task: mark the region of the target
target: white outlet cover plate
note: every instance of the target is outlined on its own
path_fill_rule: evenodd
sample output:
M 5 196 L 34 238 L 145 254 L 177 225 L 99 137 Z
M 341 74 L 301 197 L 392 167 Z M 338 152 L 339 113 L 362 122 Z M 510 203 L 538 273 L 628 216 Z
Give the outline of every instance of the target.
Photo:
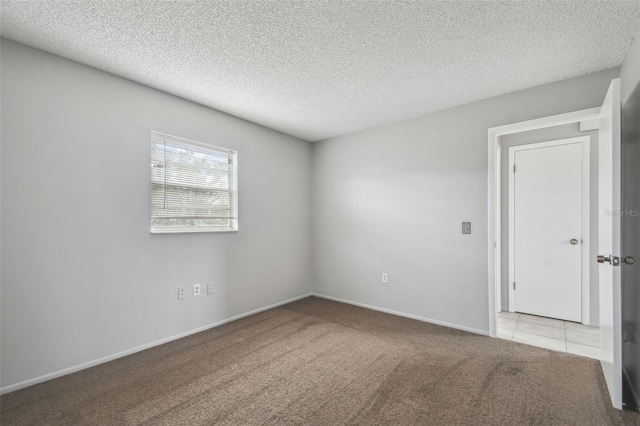
M 200 291 L 201 289 L 200 284 L 196 284 L 195 286 L 194 284 L 193 294 L 194 296 L 198 296 L 200 295 Z

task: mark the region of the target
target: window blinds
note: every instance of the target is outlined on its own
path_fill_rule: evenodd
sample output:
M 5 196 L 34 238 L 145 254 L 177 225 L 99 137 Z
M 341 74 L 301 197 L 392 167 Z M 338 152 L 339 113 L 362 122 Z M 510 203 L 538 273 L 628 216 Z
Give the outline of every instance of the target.
M 152 132 L 151 137 L 151 233 L 209 232 L 224 231 L 234 231 L 238 229 L 237 201 L 237 155 L 235 151 L 158 133 Z

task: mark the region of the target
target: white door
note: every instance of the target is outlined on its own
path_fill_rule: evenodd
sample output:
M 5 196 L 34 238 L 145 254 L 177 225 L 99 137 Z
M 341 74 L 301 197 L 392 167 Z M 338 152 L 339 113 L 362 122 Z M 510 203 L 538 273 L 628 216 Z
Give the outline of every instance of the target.
M 599 265 L 599 303 L 601 346 L 601 363 L 613 406 L 622 409 L 621 308 L 621 294 L 620 267 L 612 265 L 612 256 L 620 256 L 620 157 L 620 98 L 619 79 L 615 79 L 611 84 L 601 109 L 601 116 L 599 130 L 599 254 L 610 260 Z
M 510 148 L 512 161 L 515 165 L 512 182 L 512 204 L 513 224 L 511 232 L 513 236 L 513 293 L 514 311 L 578 322 L 582 322 L 582 268 L 583 168 L 583 156 L 588 138 L 569 139 Z

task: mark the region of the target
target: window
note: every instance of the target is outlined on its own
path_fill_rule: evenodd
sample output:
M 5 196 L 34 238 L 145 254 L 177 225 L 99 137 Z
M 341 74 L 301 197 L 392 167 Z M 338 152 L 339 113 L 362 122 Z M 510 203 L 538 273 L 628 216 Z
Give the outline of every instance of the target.
M 158 133 L 151 132 L 151 233 L 219 232 L 224 231 L 236 231 L 238 227 L 237 200 L 237 155 L 235 151 Z

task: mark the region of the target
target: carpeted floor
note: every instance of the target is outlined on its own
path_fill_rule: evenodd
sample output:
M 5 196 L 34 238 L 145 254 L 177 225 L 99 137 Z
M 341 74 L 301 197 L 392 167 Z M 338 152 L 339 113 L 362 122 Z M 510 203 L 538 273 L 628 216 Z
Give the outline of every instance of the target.
M 640 415 L 611 409 L 599 363 L 594 360 L 490 338 L 312 297 L 67 376 L 5 395 L 0 400 L 2 425 L 199 425 L 485 425 L 640 425 Z

